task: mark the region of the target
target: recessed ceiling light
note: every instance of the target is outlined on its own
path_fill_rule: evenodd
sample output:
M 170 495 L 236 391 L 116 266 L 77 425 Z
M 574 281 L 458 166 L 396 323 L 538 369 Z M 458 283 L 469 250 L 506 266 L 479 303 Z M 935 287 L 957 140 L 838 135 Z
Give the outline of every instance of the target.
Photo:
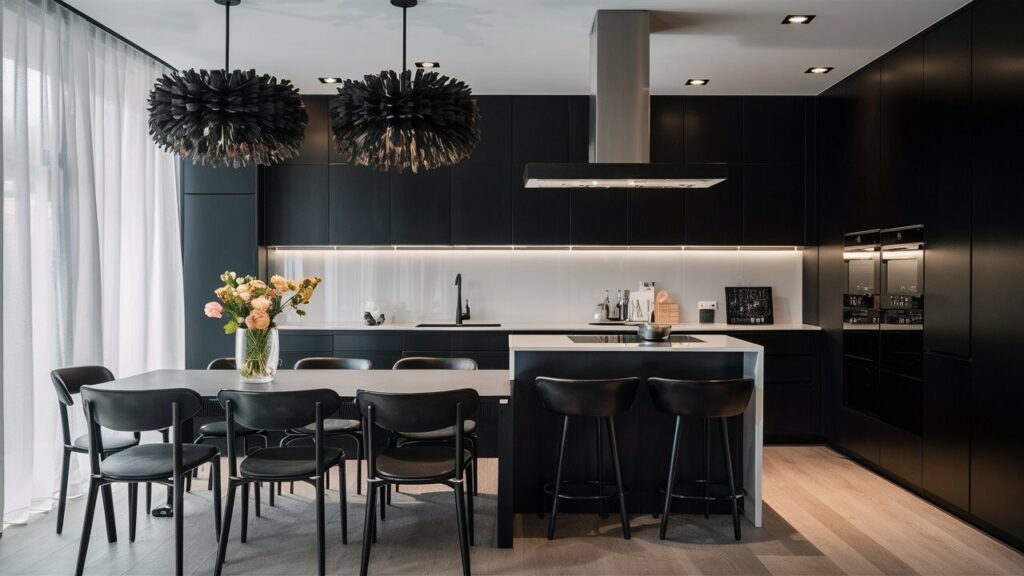
M 826 74 L 832 71 L 834 67 L 811 67 L 806 70 L 805 73 L 810 74 Z
M 691 86 L 704 86 L 709 83 L 709 79 L 688 79 L 684 85 Z
M 424 61 L 420 62 L 416 62 L 415 64 L 417 68 L 439 68 L 440 66 L 439 62 L 433 61 Z
M 815 15 L 787 15 L 782 22 L 782 24 L 809 24 L 815 17 Z
M 334 84 L 343 82 L 341 78 L 331 77 L 320 77 L 319 80 L 321 83 L 328 84 Z

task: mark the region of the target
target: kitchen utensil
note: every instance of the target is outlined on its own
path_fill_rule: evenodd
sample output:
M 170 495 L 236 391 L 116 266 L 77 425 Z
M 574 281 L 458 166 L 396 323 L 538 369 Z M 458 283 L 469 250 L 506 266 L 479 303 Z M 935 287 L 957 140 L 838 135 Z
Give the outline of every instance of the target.
M 638 329 L 638 334 L 643 341 L 664 341 L 670 336 L 672 329 L 672 325 L 648 323 L 639 324 Z

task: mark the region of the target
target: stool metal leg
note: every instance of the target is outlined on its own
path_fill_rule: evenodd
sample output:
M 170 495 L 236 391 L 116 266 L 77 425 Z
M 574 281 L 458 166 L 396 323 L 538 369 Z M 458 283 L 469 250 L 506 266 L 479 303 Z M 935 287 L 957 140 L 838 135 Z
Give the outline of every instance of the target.
M 549 519 L 548 536 L 548 540 L 553 540 L 554 536 L 556 517 L 558 509 L 560 489 L 561 487 L 563 465 L 569 425 L 569 417 L 565 416 L 563 422 L 563 428 L 560 443 L 555 482 L 553 488 L 553 497 L 551 513 Z
M 597 417 L 595 420 L 596 444 L 596 455 L 597 473 L 596 475 L 598 483 L 597 485 L 599 493 L 603 493 L 604 480 L 603 473 L 603 446 L 602 437 L 603 435 L 601 418 Z M 608 518 L 605 498 L 599 499 L 599 515 L 603 520 Z
M 681 437 L 681 431 L 682 417 L 677 415 L 675 430 L 672 447 L 672 452 L 666 490 L 665 498 L 660 526 L 659 539 L 665 540 L 668 525 L 668 521 L 671 510 L 672 501 L 677 471 L 678 453 L 678 449 Z
M 729 487 L 734 529 L 735 540 L 739 541 L 741 538 L 741 531 L 733 470 L 729 440 L 727 419 L 721 417 L 721 436 L 724 447 L 724 452 L 726 463 L 727 478 Z
M 623 533 L 624 539 L 630 539 L 631 535 L 629 523 L 628 512 L 626 507 L 619 455 L 614 424 L 614 417 L 608 417 L 606 421 L 607 425 L 617 487 Z
M 704 430 L 704 441 L 703 445 L 704 467 L 704 513 L 705 519 L 709 519 L 710 515 L 710 445 L 710 420 L 706 418 L 703 420 Z

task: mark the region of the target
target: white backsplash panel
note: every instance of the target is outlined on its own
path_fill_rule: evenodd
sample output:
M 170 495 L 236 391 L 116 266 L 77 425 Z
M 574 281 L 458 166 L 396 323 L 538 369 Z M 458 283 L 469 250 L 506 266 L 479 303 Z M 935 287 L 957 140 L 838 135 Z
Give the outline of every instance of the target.
M 306 312 L 308 322 L 361 322 L 364 301 L 374 300 L 389 322 L 451 322 L 455 314 L 455 274 L 463 274 L 463 298 L 469 300 L 473 321 L 516 322 L 587 322 L 608 289 L 614 301 L 616 289 L 636 290 L 640 281 L 655 281 L 657 290 L 665 289 L 681 307 L 681 322 L 697 322 L 697 301 L 718 300 L 717 322 L 725 322 L 724 290 L 725 286 L 770 286 L 773 290 L 775 323 L 802 323 L 802 252 L 790 250 L 738 251 L 513 250 L 270 250 L 269 272 L 289 277 L 320 276 L 324 281 Z

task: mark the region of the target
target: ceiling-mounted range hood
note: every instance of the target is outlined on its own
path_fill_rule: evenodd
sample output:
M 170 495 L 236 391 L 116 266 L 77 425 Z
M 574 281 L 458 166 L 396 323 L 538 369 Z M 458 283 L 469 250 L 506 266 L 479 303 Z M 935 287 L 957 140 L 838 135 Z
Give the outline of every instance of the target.
M 728 168 L 723 164 L 692 165 L 668 163 L 650 164 L 650 87 L 650 15 L 646 10 L 600 10 L 595 13 L 591 34 L 590 163 L 531 163 L 526 165 L 524 173 L 525 188 L 706 188 L 725 181 Z

